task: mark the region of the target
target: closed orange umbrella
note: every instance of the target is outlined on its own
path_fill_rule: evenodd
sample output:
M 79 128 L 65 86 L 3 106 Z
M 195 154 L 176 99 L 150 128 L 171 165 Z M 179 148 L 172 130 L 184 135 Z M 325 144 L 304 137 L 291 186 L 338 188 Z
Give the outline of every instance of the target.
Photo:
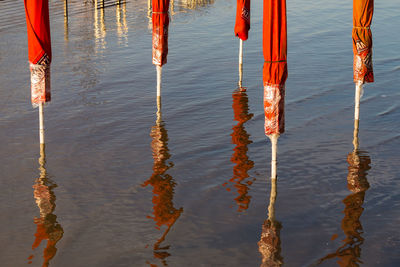
M 43 103 L 51 100 L 50 87 L 50 65 L 52 56 L 51 47 L 50 28 L 49 15 L 48 0 L 24 0 L 27 26 L 28 44 L 28 48 L 31 76 L 31 101 L 33 106 L 39 106 L 39 120 L 40 144 L 44 144 L 44 128 Z
M 244 41 L 248 39 L 248 32 L 250 28 L 250 0 L 237 0 L 237 4 L 236 19 L 234 30 L 235 36 L 239 37 L 240 39 Z
M 284 108 L 285 86 L 285 82 L 287 78 L 287 38 L 286 15 L 286 0 L 264 0 L 263 21 L 263 52 L 264 56 L 263 77 L 264 96 L 265 130 L 265 134 L 271 139 L 272 145 L 272 178 L 276 178 L 276 145 L 279 135 L 284 132 Z
M 50 28 L 49 15 L 48 0 L 24 0 L 27 26 L 29 59 L 31 72 L 31 96 L 32 104 L 37 105 L 41 103 L 50 101 L 50 91 L 49 70 L 52 54 L 51 49 Z
M 152 36 L 153 46 L 152 51 L 153 59 L 153 64 L 158 65 L 156 66 L 161 66 L 167 63 L 168 45 L 168 36 L 169 16 L 168 12 L 169 6 L 169 0 L 153 0 L 152 3 L 153 10 L 152 17 L 153 27 Z
M 369 83 L 374 81 L 372 62 L 372 35 L 370 27 L 372 21 L 374 5 L 374 0 L 353 0 L 353 26 L 352 35 L 354 59 L 353 64 L 354 82 L 356 83 L 355 104 L 355 120 L 358 124 L 359 116 L 359 104 L 362 91 L 362 85 L 365 83 Z
M 241 87 L 242 75 L 243 53 L 243 41 L 247 40 L 248 38 L 248 32 L 250 28 L 250 0 L 237 0 L 237 4 L 236 19 L 234 30 L 235 36 L 239 37 L 240 39 L 239 58 L 239 84 Z
M 161 80 L 162 66 L 167 63 L 168 45 L 168 36 L 169 16 L 168 12 L 169 6 L 169 0 L 153 0 L 152 3 L 153 12 L 152 17 L 153 28 L 152 33 L 152 61 L 155 66 L 156 64 L 157 72 L 157 97 L 161 97 Z

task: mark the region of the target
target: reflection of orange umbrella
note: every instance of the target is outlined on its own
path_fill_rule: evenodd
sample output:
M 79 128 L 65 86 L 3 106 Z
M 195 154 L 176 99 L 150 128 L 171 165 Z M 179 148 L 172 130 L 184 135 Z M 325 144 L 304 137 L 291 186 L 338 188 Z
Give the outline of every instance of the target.
M 48 178 L 45 166 L 46 161 L 45 158 L 45 152 L 44 143 L 40 147 L 40 156 L 39 160 L 40 166 L 40 178 L 37 179 L 35 185 L 33 186 L 35 199 L 40 211 L 40 217 L 34 219 L 34 223 L 38 226 L 35 235 L 35 240 L 32 246 L 32 249 L 37 249 L 43 240 L 47 240 L 47 244 L 43 254 L 44 261 L 42 266 L 49 266 L 49 262 L 55 255 L 57 251 L 56 244 L 62 237 L 64 232 L 62 227 L 56 220 L 57 216 L 53 213 L 56 205 L 55 204 L 56 197 L 53 191 L 53 189 L 58 186 Z M 29 256 L 29 260 L 32 260 L 33 256 Z
M 346 237 L 343 241 L 344 244 L 339 247 L 334 253 L 331 253 L 320 259 L 317 263 L 319 264 L 326 260 L 334 258 L 339 258 L 338 263 L 341 266 L 359 266 L 361 254 L 361 246 L 365 240 L 362 236 L 363 230 L 360 218 L 364 209 L 362 206 L 364 201 L 365 194 L 369 187 L 369 184 L 367 180 L 367 171 L 371 168 L 370 166 L 371 160 L 367 153 L 358 150 L 358 125 L 355 125 L 354 132 L 354 140 L 353 138 L 354 149 L 347 157 L 348 167 L 347 184 L 348 188 L 352 193 L 346 197 L 343 201 L 345 205 L 344 213 L 344 217 L 341 224 L 341 227 Z
M 271 170 L 272 178 L 276 178 L 276 145 L 279 135 L 284 132 L 284 108 L 285 82 L 287 78 L 287 41 L 286 18 L 286 0 L 279 0 L 275 1 L 269 0 L 264 0 L 263 23 L 263 51 L 264 57 L 263 76 L 264 98 L 265 128 L 265 134 L 271 139 L 272 145 L 272 166 Z
M 169 6 L 169 0 L 153 0 L 152 3 L 153 12 L 152 17 L 153 28 L 152 35 L 152 62 L 156 65 L 157 69 L 157 97 L 161 96 L 161 69 L 164 64 L 167 63 L 168 45 L 168 36 L 169 16 L 168 12 Z
M 43 103 L 50 101 L 51 97 L 50 92 L 50 66 L 52 54 L 51 51 L 50 25 L 49 18 L 48 0 L 24 0 L 26 16 L 28 40 L 28 47 L 31 76 L 31 101 L 34 106 L 39 106 L 40 132 L 40 143 L 44 145 L 44 133 L 43 110 Z
M 167 228 L 161 238 L 154 244 L 153 249 L 154 257 L 162 260 L 163 264 L 166 265 L 165 258 L 171 255 L 167 251 L 169 246 L 160 247 L 160 245 L 165 239 L 172 226 L 173 226 L 180 216 L 184 208 L 176 209 L 173 204 L 174 188 L 176 184 L 172 176 L 166 173 L 174 164 L 171 162 L 167 162 L 170 157 L 168 146 L 168 135 L 164 123 L 161 119 L 161 103 L 158 103 L 158 108 L 156 125 L 153 126 L 150 134 L 152 138 L 151 147 L 152 147 L 154 162 L 152 175 L 142 186 L 153 185 L 153 217 L 149 217 L 155 221 L 158 229 L 165 225 Z
M 243 54 L 243 41 L 247 40 L 248 38 L 248 32 L 250 28 L 250 0 L 237 0 L 237 5 L 236 20 L 234 30 L 235 36 L 238 36 L 240 39 L 239 60 L 239 64 L 240 78 L 239 82 L 241 82 L 242 78 L 242 74 Z
M 254 116 L 251 112 L 249 115 L 248 99 L 247 94 L 239 89 L 232 94 L 233 102 L 232 106 L 234 113 L 234 118 L 238 123 L 233 128 L 232 139 L 232 143 L 236 145 L 231 160 L 235 165 L 233 168 L 233 177 L 228 181 L 233 182 L 239 196 L 234 199 L 238 205 L 238 211 L 242 211 L 247 210 L 250 202 L 251 196 L 248 195 L 249 187 L 253 182 L 253 180 L 246 180 L 249 176 L 248 171 L 254 166 L 254 162 L 250 160 L 247 154 L 248 150 L 248 145 L 252 143 L 250 136 L 243 125 Z
M 282 227 L 281 223 L 275 219 L 275 202 L 277 194 L 277 179 L 271 179 L 271 184 L 270 201 L 268 209 L 268 219 L 265 220 L 262 227 L 262 231 L 260 241 L 258 242 L 259 250 L 262 256 L 262 260 L 261 267 L 277 267 L 283 265 L 283 258 L 281 255 L 281 248 L 280 231 Z
M 372 64 L 372 34 L 370 28 L 373 16 L 374 0 L 353 0 L 353 27 L 352 34 L 354 59 L 353 63 L 354 81 L 356 83 L 355 106 L 355 120 L 359 121 L 359 104 L 362 91 L 362 85 L 365 83 L 373 82 L 374 78 Z
M 344 213 L 344 217 L 341 224 L 341 227 L 346 237 L 343 241 L 344 244 L 339 247 L 335 252 L 327 255 L 319 260 L 318 263 L 319 264 L 328 259 L 339 258 L 338 263 L 341 266 L 360 266 L 361 246 L 364 242 L 364 238 L 362 236 L 363 230 L 360 218 L 364 210 L 363 206 L 365 194 L 369 187 L 369 184 L 366 177 L 367 172 L 370 168 L 370 157 L 364 152 L 354 151 L 348 154 L 347 160 L 349 165 L 348 168 L 348 174 L 347 178 L 348 188 L 352 193 L 346 197 L 343 201 L 345 205 Z

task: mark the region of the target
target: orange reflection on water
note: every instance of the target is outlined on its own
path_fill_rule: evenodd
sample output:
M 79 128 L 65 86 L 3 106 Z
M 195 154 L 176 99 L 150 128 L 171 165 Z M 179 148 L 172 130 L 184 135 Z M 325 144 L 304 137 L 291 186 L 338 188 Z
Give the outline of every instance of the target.
M 345 207 L 344 212 L 344 217 L 341 224 L 341 227 L 345 235 L 345 239 L 343 241 L 343 245 L 338 248 L 335 253 L 331 253 L 320 259 L 318 263 L 321 263 L 327 259 L 338 258 L 337 262 L 339 266 L 358 266 L 362 263 L 360 259 L 361 255 L 361 246 L 364 242 L 364 238 L 362 236 L 363 230 L 360 218 L 364 209 L 363 206 L 365 194 L 369 187 L 369 184 L 367 180 L 367 172 L 371 167 L 371 160 L 366 151 L 358 151 L 358 122 L 355 123 L 353 145 L 354 143 L 354 151 L 348 154 L 347 158 L 348 166 L 347 187 L 352 193 L 343 200 Z
M 158 117 L 156 124 L 152 127 L 150 135 L 152 139 L 151 145 L 152 149 L 154 162 L 153 167 L 153 173 L 149 179 L 144 182 L 143 186 L 153 185 L 153 200 L 153 216 L 147 216 L 156 222 L 156 229 L 161 230 L 162 225 L 168 227 L 153 246 L 153 254 L 155 259 L 160 259 L 163 265 L 166 266 L 167 264 L 165 259 L 171 255 L 168 253 L 169 245 L 161 246 L 171 228 L 178 219 L 183 211 L 183 208 L 176 209 L 173 204 L 174 188 L 176 184 L 172 176 L 166 173 L 173 165 L 173 163 L 168 161 L 171 156 L 168 147 L 168 135 L 164 123 L 161 119 L 161 113 L 157 112 Z
M 248 171 L 254 167 L 254 162 L 247 157 L 248 148 L 247 146 L 252 143 L 250 136 L 245 129 L 244 124 L 253 117 L 252 113 L 249 114 L 248 98 L 244 88 L 235 91 L 232 95 L 233 101 L 232 107 L 234 112 L 234 119 L 238 122 L 232 129 L 232 143 L 235 144 L 234 152 L 231 158 L 231 162 L 235 164 L 233 168 L 233 177 L 228 181 L 233 183 L 238 195 L 235 199 L 237 203 L 239 212 L 243 211 L 248 209 L 251 198 L 248 194 L 250 185 L 252 184 L 254 180 L 245 180 L 249 178 Z M 229 192 L 230 188 L 226 188 Z M 223 185 L 226 186 L 227 182 Z
M 57 221 L 57 216 L 53 213 L 56 207 L 55 203 L 56 197 L 53 191 L 53 189 L 58 186 L 48 178 L 45 164 L 46 162 L 44 145 L 41 143 L 41 155 L 39 159 L 40 167 L 40 177 L 38 178 L 33 186 L 34 190 L 34 197 L 41 213 L 39 218 L 35 217 L 33 222 L 36 224 L 37 228 L 35 235 L 35 240 L 32 246 L 32 249 L 36 249 L 44 239 L 48 241 L 43 253 L 43 266 L 49 266 L 50 260 L 55 256 L 57 251 L 56 244 L 62 237 L 64 232 L 62 227 Z M 32 263 L 33 255 L 29 256 L 29 263 Z

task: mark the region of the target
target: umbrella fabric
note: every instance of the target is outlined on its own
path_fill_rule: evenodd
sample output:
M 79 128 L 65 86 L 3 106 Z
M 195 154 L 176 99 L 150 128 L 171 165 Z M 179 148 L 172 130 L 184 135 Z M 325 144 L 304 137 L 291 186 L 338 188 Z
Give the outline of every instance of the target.
M 250 0 L 237 0 L 237 5 L 236 20 L 234 30 L 235 36 L 237 36 L 244 41 L 248 39 L 248 32 L 250 28 Z
M 368 83 L 374 81 L 373 69 L 372 64 L 372 34 L 370 28 L 371 23 L 373 15 L 374 4 L 374 0 L 353 0 L 353 28 L 352 32 L 353 46 L 354 59 L 353 64 L 354 78 L 354 82 Z
M 285 82 L 287 78 L 287 40 L 286 17 L 286 0 L 279 0 L 275 1 L 271 0 L 264 0 L 263 21 L 263 52 L 264 56 L 263 77 L 264 94 L 265 132 L 266 135 L 276 134 L 280 134 L 284 132 L 284 108 Z
M 28 47 L 31 76 L 31 100 L 33 105 L 45 102 L 50 101 L 51 97 L 50 92 L 50 72 L 49 67 L 52 55 L 51 48 L 50 28 L 49 15 L 48 0 L 24 0 L 27 26 L 28 43 Z
M 169 0 L 153 0 L 152 3 L 153 9 L 152 20 L 153 24 L 152 39 L 152 60 L 153 64 L 161 66 L 167 63 L 168 45 L 168 36 L 169 16 L 168 12 L 169 6 Z

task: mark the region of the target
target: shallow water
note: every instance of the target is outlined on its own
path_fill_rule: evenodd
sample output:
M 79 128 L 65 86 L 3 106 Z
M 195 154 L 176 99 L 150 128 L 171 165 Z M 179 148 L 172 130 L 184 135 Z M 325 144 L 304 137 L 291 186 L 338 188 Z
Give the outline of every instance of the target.
M 237 91 L 238 72 L 237 68 L 238 40 L 233 35 L 236 2 L 228 0 L 211 1 L 200 3 L 175 1 L 170 23 L 168 63 L 163 67 L 161 113 L 157 113 L 155 66 L 151 64 L 151 34 L 146 1 L 130 1 L 120 6 L 113 5 L 96 12 L 91 2 L 69 1 L 69 19 L 65 24 L 62 1 L 50 1 L 53 60 L 51 68 L 52 100 L 45 108 L 46 149 L 40 160 L 37 110 L 31 107 L 25 19 L 22 1 L 5 0 L 0 2 L 0 142 L 1 146 L 0 233 L 2 266 L 43 266 L 46 245 L 53 249 L 49 266 L 257 266 L 263 261 L 258 246 L 264 228 L 275 236 L 275 261 L 281 261 L 286 266 L 335 266 L 350 260 L 365 266 L 399 266 L 400 262 L 400 184 L 399 180 L 400 116 L 400 57 L 397 50 L 400 39 L 397 28 L 400 18 L 395 0 L 376 2 L 372 30 L 374 40 L 373 57 L 375 82 L 366 86 L 362 102 L 359 134 L 360 154 L 353 153 L 353 121 L 354 85 L 352 81 L 352 4 L 348 1 L 287 1 L 289 77 L 286 84 L 286 131 L 279 139 L 277 196 L 274 203 L 275 219 L 282 227 L 262 226 L 268 217 L 271 190 L 270 173 L 270 143 L 263 133 L 262 80 L 262 2 L 252 3 L 250 39 L 244 43 L 244 94 Z M 56 244 L 44 240 L 32 250 L 41 216 L 38 206 L 48 205 L 47 228 Z M 348 182 L 358 178 L 359 192 L 349 191 Z

